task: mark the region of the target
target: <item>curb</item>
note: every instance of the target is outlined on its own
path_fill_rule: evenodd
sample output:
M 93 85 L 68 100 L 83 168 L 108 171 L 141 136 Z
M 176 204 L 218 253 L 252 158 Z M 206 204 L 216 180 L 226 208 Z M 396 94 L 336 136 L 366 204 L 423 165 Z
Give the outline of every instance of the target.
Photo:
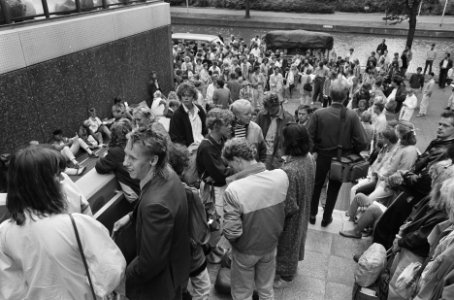
M 386 26 L 382 24 L 369 23 L 367 27 L 363 22 L 352 23 L 352 25 L 332 24 L 324 24 L 319 20 L 290 18 L 279 20 L 264 20 L 260 17 L 248 19 L 241 17 L 226 15 L 216 15 L 196 14 L 192 13 L 188 16 L 187 14 L 171 12 L 171 25 L 178 25 L 214 26 L 219 27 L 242 27 L 275 30 L 279 29 L 283 30 L 300 29 L 314 31 L 331 32 L 367 34 L 382 35 L 407 36 L 408 29 L 404 28 Z M 435 38 L 454 38 L 454 31 L 429 29 L 417 29 L 414 37 Z

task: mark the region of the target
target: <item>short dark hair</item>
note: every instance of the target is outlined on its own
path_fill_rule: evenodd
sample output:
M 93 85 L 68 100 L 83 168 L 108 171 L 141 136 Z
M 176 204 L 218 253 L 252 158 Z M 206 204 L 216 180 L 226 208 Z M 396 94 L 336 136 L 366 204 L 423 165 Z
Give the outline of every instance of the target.
M 66 161 L 62 154 L 47 145 L 31 145 L 16 152 L 11 159 L 8 172 L 8 190 L 6 205 L 12 219 L 19 225 L 23 225 L 26 219 L 26 212 L 32 212 L 39 217 L 44 217 L 48 215 L 63 213 L 66 209 L 67 205 L 66 200 L 57 176 L 66 168 Z
M 382 102 L 377 102 L 373 104 L 375 105 L 373 106 L 376 106 L 380 112 L 383 112 L 385 106 L 384 105 Z
M 233 138 L 226 142 L 222 151 L 222 155 L 224 159 L 228 161 L 232 161 L 236 157 L 247 161 L 251 161 L 255 159 L 254 154 L 254 150 L 251 145 L 246 139 L 242 138 Z
M 418 67 L 417 70 L 418 71 L 422 71 L 422 67 Z
M 452 120 L 452 122 L 451 122 L 454 127 L 454 111 L 452 110 L 446 110 L 442 112 L 441 117 L 444 118 L 451 118 Z
M 389 126 L 387 126 L 385 130 L 382 132 L 381 133 L 383 137 L 389 140 L 392 144 L 396 144 L 398 140 L 398 138 L 393 127 Z
M 125 118 L 122 118 L 117 121 L 113 123 L 110 130 L 111 130 L 111 139 L 109 143 L 109 147 L 113 147 L 118 146 L 123 148 L 126 146 L 128 138 L 127 139 L 127 134 L 131 132 L 132 130 L 132 124 L 130 120 Z
M 217 82 L 216 80 L 218 86 L 221 88 L 223 88 L 225 83 L 224 84 L 224 80 L 220 78 L 218 80 L 217 78 Z
M 283 130 L 283 136 L 284 140 L 283 145 L 285 155 L 298 156 L 304 156 L 308 153 L 312 146 L 312 141 L 307 130 L 305 126 L 295 123 L 290 123 L 285 126 Z
M 197 91 L 194 85 L 189 83 L 181 83 L 177 88 L 177 95 L 180 101 L 182 100 L 183 95 L 187 93 L 192 95 L 194 100 L 196 100 L 198 95 Z

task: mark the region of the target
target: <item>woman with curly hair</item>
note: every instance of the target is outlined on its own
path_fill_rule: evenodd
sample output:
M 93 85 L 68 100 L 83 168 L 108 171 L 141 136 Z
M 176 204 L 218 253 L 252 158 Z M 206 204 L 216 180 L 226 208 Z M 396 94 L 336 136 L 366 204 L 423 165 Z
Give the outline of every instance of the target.
M 283 145 L 284 149 L 284 153 L 287 157 L 282 167 L 289 179 L 289 187 L 287 193 L 285 204 L 286 212 L 286 217 L 283 231 L 279 239 L 276 262 L 276 279 L 274 287 L 279 288 L 285 287 L 288 283 L 292 281 L 297 271 L 298 262 L 304 259 L 304 251 L 310 213 L 310 208 L 315 178 L 315 163 L 309 151 L 312 146 L 312 142 L 308 132 L 305 126 L 298 124 L 292 123 L 283 128 L 283 133 L 284 141 Z

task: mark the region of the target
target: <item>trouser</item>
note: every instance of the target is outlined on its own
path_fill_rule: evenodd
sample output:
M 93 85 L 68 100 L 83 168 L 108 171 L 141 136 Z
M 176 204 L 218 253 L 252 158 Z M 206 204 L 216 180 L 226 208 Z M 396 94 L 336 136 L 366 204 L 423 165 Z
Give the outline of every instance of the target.
M 429 104 L 430 96 L 424 94 L 421 101 L 419 113 L 421 115 L 426 115 L 427 113 L 428 106 Z
M 427 60 L 426 59 L 425 64 L 423 75 L 424 74 L 425 76 L 427 68 L 429 67 L 429 75 L 432 72 L 433 60 Z
M 356 185 L 355 185 L 351 188 L 350 197 L 350 202 L 351 204 L 353 200 L 357 194 L 362 193 L 367 195 L 373 192 L 376 186 L 377 181 L 375 178 L 377 177 L 372 177 L 374 178 L 368 178 L 360 179 Z
M 312 98 L 313 102 L 321 101 L 321 97 L 323 96 L 323 89 L 325 78 L 320 77 L 317 77 L 314 79 L 313 94 Z
M 311 216 L 317 216 L 320 195 L 326 178 L 330 170 L 331 163 L 332 157 L 328 156 L 318 155 L 316 162 L 316 169 L 315 182 L 312 200 L 311 203 Z M 329 221 L 332 216 L 332 213 L 334 209 L 339 191 L 342 184 L 341 182 L 330 179 L 328 184 L 327 195 L 326 201 L 324 209 L 323 220 Z
M 354 221 L 357 211 L 359 207 L 366 207 L 370 206 L 373 201 L 371 201 L 369 197 L 362 193 L 358 193 L 353 199 L 353 200 L 350 205 L 349 210 L 350 221 Z
M 211 283 L 209 275 L 207 268 L 205 268 L 202 272 L 195 276 L 191 276 L 190 279 L 190 285 L 188 289 L 190 294 L 191 295 L 193 300 L 208 300 L 210 295 Z
M 251 300 L 255 284 L 260 300 L 270 300 L 274 299 L 273 285 L 274 281 L 276 266 L 276 249 L 269 253 L 264 255 L 250 255 L 242 253 L 232 248 L 231 284 L 231 292 L 233 300 Z
M 440 69 L 439 78 L 439 86 L 440 88 L 444 88 L 446 83 L 448 71 L 448 69 Z

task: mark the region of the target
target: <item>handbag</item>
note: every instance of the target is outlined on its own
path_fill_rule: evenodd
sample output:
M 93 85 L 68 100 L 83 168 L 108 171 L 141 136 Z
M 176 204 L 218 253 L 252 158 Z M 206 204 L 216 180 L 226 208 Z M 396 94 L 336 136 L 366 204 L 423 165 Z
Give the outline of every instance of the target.
M 342 107 L 340 114 L 340 122 L 337 147 L 337 153 L 336 157 L 332 158 L 330 169 L 330 180 L 342 182 L 352 182 L 357 180 L 357 179 L 366 177 L 369 167 L 369 163 L 360 156 L 355 154 L 348 155 L 344 156 L 342 154 L 342 148 L 343 148 L 341 143 L 343 134 L 343 125 L 345 121 L 346 117 L 346 108 Z
M 394 292 L 403 298 L 407 299 L 411 299 L 416 295 L 418 287 L 419 280 L 421 275 L 430 259 L 428 257 L 422 265 L 420 262 L 414 262 L 409 264 L 402 272 L 397 279 L 394 288 Z
M 88 279 L 91 291 L 94 300 L 97 300 L 93 285 L 88 266 L 85 255 L 84 254 L 78 231 L 77 226 L 73 217 L 71 214 L 69 214 L 74 230 L 78 246 L 79 251 L 83 261 L 87 277 L 88 277 Z
M 305 85 L 304 83 L 303 89 L 306 91 L 311 92 L 313 88 L 312 87 L 312 86 L 309 81 L 310 81 L 310 77 L 308 77 L 308 80 L 307 78 Z

